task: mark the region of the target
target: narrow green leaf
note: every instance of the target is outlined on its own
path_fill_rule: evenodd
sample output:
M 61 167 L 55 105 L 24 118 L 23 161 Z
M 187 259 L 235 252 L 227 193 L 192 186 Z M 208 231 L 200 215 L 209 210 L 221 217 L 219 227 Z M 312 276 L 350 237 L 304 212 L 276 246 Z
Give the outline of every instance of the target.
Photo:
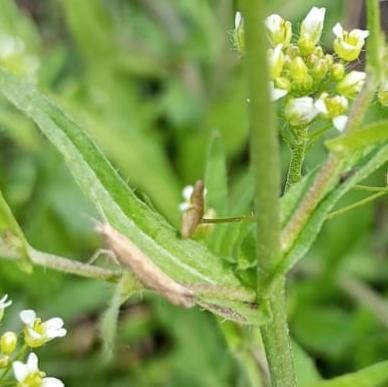
M 138 292 L 140 285 L 129 272 L 124 272 L 122 277 L 115 287 L 112 298 L 108 307 L 101 319 L 100 327 L 101 331 L 101 337 L 103 341 L 102 356 L 105 361 L 109 361 L 113 354 L 115 346 L 115 342 L 117 331 L 117 327 L 120 307 L 124 302 L 128 300 L 130 296 Z
M 3 196 L 0 190 L 0 256 L 17 260 L 19 265 L 26 271 L 31 272 L 32 268 L 31 264 L 29 263 L 28 244 L 23 233 Z
M 349 374 L 330 380 L 317 382 L 312 384 L 304 385 L 304 387 L 372 387 L 382 387 L 388 385 L 388 361 L 384 361 L 363 369 L 357 372 Z
M 227 216 L 228 215 L 228 197 L 227 174 L 226 161 L 222 138 L 220 134 L 216 131 L 213 132 L 207 153 L 207 159 L 205 171 L 205 186 L 207 190 L 206 201 L 208 208 L 213 208 L 216 212 L 218 217 Z
M 383 120 L 363 127 L 356 131 L 353 131 L 348 134 L 343 135 L 327 141 L 325 144 L 329 150 L 336 152 L 343 152 L 348 153 L 353 152 L 365 147 L 388 141 L 388 120 Z
M 110 224 L 129 238 L 168 275 L 180 283 L 208 285 L 204 287 L 214 293 L 219 287 L 238 290 L 222 293 L 222 303 L 217 307 L 211 307 L 214 311 L 227 309 L 238 314 L 246 313 L 246 323 L 262 324 L 257 318 L 252 318 L 252 314 L 262 313 L 252 309 L 251 303 L 256 299 L 253 291 L 243 287 L 231 270 L 223 267 L 221 259 L 210 252 L 205 246 L 192 240 L 183 240 L 177 237 L 177 231 L 157 213 L 149 208 L 139 200 L 113 168 L 106 158 L 85 133 L 55 105 L 31 86 L 0 70 L 0 91 L 19 109 L 32 119 L 62 155 L 70 171 L 86 196 L 90 199 L 99 211 Z M 207 297 L 205 291 L 201 297 L 205 304 Z M 233 320 L 233 313 L 228 314 Z

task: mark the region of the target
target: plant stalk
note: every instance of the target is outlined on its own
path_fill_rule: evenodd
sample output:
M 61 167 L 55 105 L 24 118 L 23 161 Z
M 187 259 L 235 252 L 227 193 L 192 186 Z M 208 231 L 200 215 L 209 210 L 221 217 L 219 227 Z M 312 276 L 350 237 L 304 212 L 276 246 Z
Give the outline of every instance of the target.
M 300 181 L 302 176 L 303 163 L 304 161 L 307 142 L 307 127 L 302 127 L 300 128 L 295 128 L 296 141 L 290 145 L 291 156 L 291 160 L 289 166 L 285 188 L 285 192 L 287 192 L 291 186 Z
M 270 94 L 268 85 L 269 81 L 267 63 L 267 45 L 264 27 L 264 0 L 259 0 L 242 0 L 244 21 L 245 47 L 246 52 L 245 61 L 250 101 L 249 106 L 249 117 L 251 136 L 251 162 L 254 170 L 255 188 L 255 207 L 257 231 L 257 299 L 261 300 L 263 283 L 269 277 L 281 258 L 280 251 L 280 225 L 279 208 L 280 172 L 278 134 L 276 128 Z M 276 285 L 270 296 L 270 303 L 273 314 L 273 320 L 261 330 L 271 377 L 271 385 L 275 387 L 296 387 L 296 380 L 286 318 L 285 281 L 283 277 Z

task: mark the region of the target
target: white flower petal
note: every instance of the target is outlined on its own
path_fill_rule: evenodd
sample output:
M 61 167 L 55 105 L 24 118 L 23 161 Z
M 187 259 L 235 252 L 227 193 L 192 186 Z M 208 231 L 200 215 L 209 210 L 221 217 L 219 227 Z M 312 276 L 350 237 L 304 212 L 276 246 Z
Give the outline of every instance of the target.
M 14 361 L 12 365 L 14 374 L 17 381 L 21 382 L 28 376 L 29 372 L 29 370 L 27 365 L 19 361 Z
M 24 310 L 20 312 L 20 317 L 23 323 L 27 325 L 32 325 L 34 322 L 36 318 L 36 314 L 34 310 Z
M 7 301 L 8 297 L 8 294 L 5 294 L 0 301 L 0 309 L 4 309 L 11 305 L 12 303 L 12 301 L 10 300 Z
M 38 359 L 37 355 L 33 352 L 31 352 L 28 357 L 27 360 L 27 366 L 30 373 L 34 373 L 34 372 L 38 371 Z
M 341 115 L 334 118 L 333 119 L 333 124 L 337 130 L 341 131 L 342 132 L 345 128 L 348 121 L 348 117 L 345 115 Z
M 64 383 L 60 380 L 56 378 L 51 377 L 47 377 L 42 380 L 42 382 L 41 387 L 64 387 Z
M 365 40 L 369 35 L 369 31 L 367 30 L 355 29 L 351 31 L 350 35 L 355 37 L 360 40 Z
M 182 191 L 182 195 L 184 199 L 189 200 L 190 200 L 191 196 L 193 192 L 194 188 L 192 185 L 189 185 L 185 187 L 184 188 Z
M 321 8 L 313 7 L 306 16 L 302 23 L 301 28 L 301 35 L 308 35 L 312 40 L 316 44 L 320 40 L 322 33 L 324 21 L 326 10 L 325 8 Z
M 236 12 L 235 17 L 235 27 L 236 29 L 240 27 L 242 20 L 242 14 L 240 12 Z
M 276 14 L 272 14 L 265 19 L 265 25 L 272 33 L 276 33 L 281 28 L 282 22 L 283 21 L 282 17 Z
M 51 329 L 46 331 L 46 336 L 51 339 L 58 337 L 62 337 L 66 336 L 67 332 L 67 330 L 63 328 L 59 329 L 51 330 Z
M 332 32 L 333 30 L 334 35 L 340 38 L 341 37 L 342 37 L 344 31 L 342 25 L 340 23 L 336 23 L 335 27 L 334 25 Z
M 44 327 L 44 329 L 51 330 L 55 330 L 63 327 L 64 323 L 62 319 L 58 317 L 54 317 L 46 321 L 42 324 Z
M 314 103 L 315 107 L 320 113 L 327 114 L 328 112 L 326 105 L 323 99 L 321 98 L 320 98 Z

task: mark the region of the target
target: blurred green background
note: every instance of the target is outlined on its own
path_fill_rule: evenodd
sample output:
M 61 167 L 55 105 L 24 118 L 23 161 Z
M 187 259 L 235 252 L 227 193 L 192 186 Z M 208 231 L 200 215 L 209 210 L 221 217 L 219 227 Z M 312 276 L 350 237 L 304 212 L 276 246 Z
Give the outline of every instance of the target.
M 231 0 L 0 0 L 0 62 L 13 72 L 28 78 L 53 99 L 90 133 L 128 183 L 171 222 L 178 226 L 181 188 L 203 176 L 207 145 L 214 128 L 222 134 L 228 159 L 230 187 L 237 192 L 248 165 L 245 91 L 240 58 L 233 46 L 232 31 L 236 4 Z M 48 373 L 64 380 L 67 386 L 247 386 L 247 381 L 226 345 L 216 318 L 200 310 L 185 311 L 168 305 L 157 297 L 131 300 L 123 306 L 120 315 L 116 350 L 110 362 L 102 357 L 99 321 L 110 300 L 114 288 L 111 284 L 77 278 L 39 269 L 29 276 L 12 264 L 0 260 L 0 294 L 8 293 L 15 303 L 7 313 L 6 326 L 19 326 L 17 313 L 21 308 L 33 307 L 42 317 L 61 316 L 70 332 L 66 339 L 52 343 L 39 351 L 42 366 Z M 289 315 L 291 332 L 298 346 L 297 357 L 300 379 L 315 373 L 307 359 L 308 354 L 324 378 L 355 370 L 388 358 L 388 270 L 388 210 L 386 198 L 375 203 L 328 222 L 313 250 L 290 276 L 289 293 Z M 30 121 L 0 100 L 0 186 L 32 246 L 86 262 L 101 243 L 93 231 L 91 217 L 96 215 L 73 181 L 61 158 Z M 297 24 L 312 5 L 327 7 L 325 42 L 331 44 L 330 28 L 338 21 L 357 23 L 356 2 L 291 0 L 286 1 L 271 1 L 272 8 Z M 311 170 L 323 160 L 325 153 L 322 144 L 317 144 L 309 155 L 305 170 Z M 385 170 L 380 170 L 367 181 L 372 185 L 385 185 Z M 341 205 L 356 201 L 361 194 L 350 194 Z M 284 170 L 288 160 L 288 149 L 282 146 Z M 371 113 L 375 116 L 387 114 L 374 105 Z M 5 55 L 10 44 L 17 47 L 12 57 Z

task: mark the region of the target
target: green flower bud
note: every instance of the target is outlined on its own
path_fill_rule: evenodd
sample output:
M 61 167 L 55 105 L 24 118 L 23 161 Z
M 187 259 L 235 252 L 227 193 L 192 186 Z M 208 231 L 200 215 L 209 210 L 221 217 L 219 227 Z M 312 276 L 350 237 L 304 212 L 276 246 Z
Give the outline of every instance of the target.
M 314 42 L 309 35 L 305 34 L 304 34 L 302 35 L 301 35 L 298 41 L 298 46 L 302 55 L 305 56 L 306 56 L 310 55 L 313 51 L 315 46 Z
M 299 56 L 300 56 L 300 50 L 298 46 L 294 45 L 289 45 L 286 50 L 286 54 L 291 60 Z
M 388 82 L 387 80 L 383 82 L 379 88 L 377 94 L 378 100 L 382 106 L 387 107 L 388 107 Z
M 328 72 L 329 68 L 329 67 L 326 60 L 322 59 L 320 59 L 311 70 L 312 74 L 314 80 L 319 82 L 325 78 Z
M 10 332 L 6 332 L 1 336 L 0 341 L 0 349 L 3 354 L 9 355 L 13 353 L 16 348 L 17 344 L 17 336 L 14 332 L 8 331 Z
M 275 85 L 277 88 L 289 91 L 291 88 L 291 84 L 289 80 L 287 78 L 283 77 L 277 77 L 279 78 L 275 79 Z
M 281 44 L 285 47 L 289 45 L 292 37 L 292 24 L 288 21 L 286 21 L 278 15 L 274 14 L 267 17 L 265 21 L 265 25 L 267 29 L 269 38 L 272 45 L 275 46 Z
M 289 69 L 291 78 L 294 80 L 299 81 L 304 80 L 308 75 L 308 68 L 305 63 L 302 57 L 298 56 L 291 61 Z
M 366 76 L 366 72 L 353 71 L 345 76 L 345 78 L 338 83 L 336 89 L 339 93 L 351 99 L 355 97 L 361 90 L 365 82 Z
M 313 54 L 317 56 L 319 58 L 323 58 L 325 55 L 322 47 L 320 46 L 316 46 L 314 49 Z
M 8 366 L 10 362 L 10 357 L 7 355 L 0 354 L 0 369 L 3 368 L 9 367 Z
M 345 74 L 345 68 L 343 64 L 339 63 L 335 63 L 332 67 L 331 70 L 331 74 L 332 78 L 336 81 L 340 81 L 344 78 Z

